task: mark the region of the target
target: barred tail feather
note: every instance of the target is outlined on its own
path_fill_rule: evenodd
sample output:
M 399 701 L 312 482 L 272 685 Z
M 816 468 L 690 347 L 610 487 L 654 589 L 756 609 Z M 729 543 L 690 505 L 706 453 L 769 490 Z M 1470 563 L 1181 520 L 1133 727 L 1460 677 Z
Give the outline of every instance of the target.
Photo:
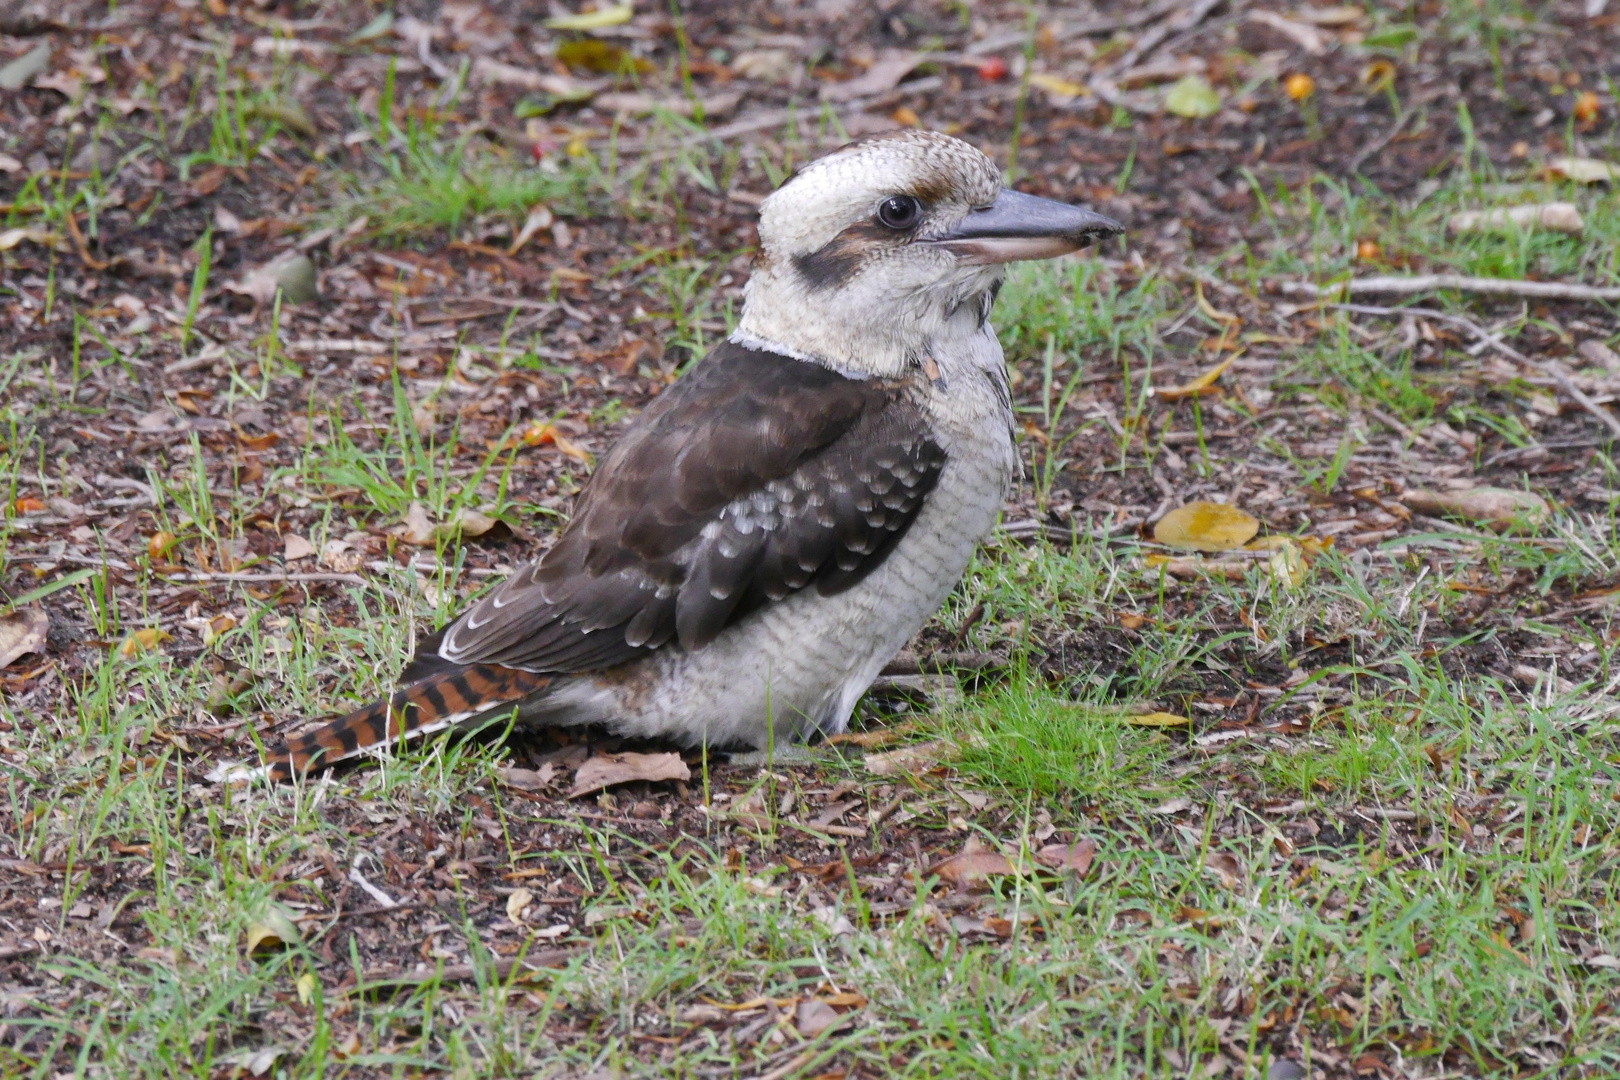
M 273 750 L 266 763 L 270 780 L 280 782 L 328 766 L 392 742 L 444 730 L 460 722 L 538 692 L 552 680 L 548 676 L 496 665 L 475 664 L 436 673 L 397 690 L 394 694 L 295 737 Z

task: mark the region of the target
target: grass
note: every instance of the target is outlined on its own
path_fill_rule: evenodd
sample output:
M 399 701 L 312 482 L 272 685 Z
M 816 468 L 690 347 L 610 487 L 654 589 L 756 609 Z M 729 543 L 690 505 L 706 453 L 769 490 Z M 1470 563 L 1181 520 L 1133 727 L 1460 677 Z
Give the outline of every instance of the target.
M 586 166 L 569 164 L 555 171 L 538 169 L 486 145 L 475 144 L 470 136 L 450 139 L 438 133 L 434 125 L 410 119 L 402 132 L 391 128 L 389 147 L 374 155 L 372 171 L 351 176 L 343 184 L 350 194 L 339 201 L 338 219 L 346 223 L 365 215 L 370 230 L 378 236 L 395 239 L 454 232 L 474 219 L 487 215 L 507 219 L 513 227 L 520 226 L 529 208 L 543 204 L 564 215 L 582 212 L 586 196 L 595 188 L 591 172 Z
M 478 587 L 466 549 L 444 540 L 437 574 L 419 578 L 383 539 L 366 555 L 386 568 L 316 604 L 286 588 L 230 583 L 175 608 L 148 555 L 123 580 L 95 571 L 49 596 L 52 613 L 115 645 L 139 627 L 193 634 L 186 619 L 232 616 L 206 649 L 109 649 L 81 672 L 0 704 L 0 811 L 9 857 L 38 889 L 8 891 L 0 919 L 41 946 L 41 982 L 8 994 L 0 1074 L 32 1077 L 439 1074 L 799 1075 L 1181 1077 L 1263 1075 L 1279 1053 L 1331 1075 L 1399 1066 L 1407 1076 L 1604 1076 L 1618 1072 L 1620 800 L 1614 609 L 1601 595 L 1620 574 L 1616 515 L 1571 502 L 1537 532 L 1507 537 L 1441 522 L 1362 548 L 1327 548 L 1296 588 L 1253 570 L 1181 581 L 1145 561 L 1156 550 L 1130 528 L 1062 543 L 997 541 L 984 549 L 923 640 L 1007 661 L 964 685 L 964 699 L 913 719 L 957 755 L 939 770 L 881 779 L 851 761 L 695 774 L 687 795 L 629 790 L 591 802 L 528 796 L 501 781 L 509 750 L 500 740 L 437 741 L 295 789 L 227 788 L 202 781 L 212 757 L 252 757 L 272 724 L 337 712 L 381 694 L 408 657 L 415 631 L 459 611 Z M 1130 484 L 1159 469 L 1168 486 L 1225 494 L 1241 465 L 1279 488 L 1267 533 L 1305 537 L 1367 486 L 1421 460 L 1414 439 L 1440 424 L 1523 448 L 1540 439 L 1522 378 L 1495 383 L 1455 344 L 1430 359 L 1397 328 L 1320 310 L 1318 330 L 1282 344 L 1242 336 L 1271 405 L 1211 397 L 1177 405 L 1148 392 L 1216 362 L 1225 327 L 1196 304 L 1193 278 L 1258 294 L 1266 280 L 1360 273 L 1356 245 L 1469 274 L 1619 281 L 1620 213 L 1611 196 L 1499 175 L 1474 164 L 1410 203 L 1327 178 L 1253 193 L 1274 241 L 1171 277 L 1104 256 L 1016 269 L 997 307 L 1042 510 L 1073 482 Z M 307 412 L 307 440 L 259 492 L 224 484 L 194 436 L 148 469 L 153 527 L 175 534 L 178 551 L 225 549 L 304 500 L 317 548 L 355 532 L 385 532 L 419 501 L 437 522 L 474 507 L 522 520 L 508 489 L 513 457 L 466 443 L 458 426 L 421 435 L 406 387 L 390 386 L 391 408 Z M 584 156 L 548 173 L 396 111 L 389 94 L 378 109 L 376 143 L 334 211 L 394 239 L 445 239 L 483 216 L 520 220 L 532 204 L 644 214 L 683 183 L 724 191 L 736 170 L 777 164 L 678 154 L 640 171 Z M 44 430 L 62 395 L 11 403 L 0 461 L 0 550 L 14 560 L 38 554 L 18 498 L 74 494 Z M 657 251 L 615 273 L 668 303 L 675 344 L 696 357 L 735 316 L 719 293 L 727 256 Z M 972 839 L 1023 865 L 1029 852 L 1085 837 L 1098 845 L 1089 874 L 1004 874 L 958 891 L 937 866 Z M 1451 212 L 1558 197 L 1580 203 L 1586 235 L 1446 236 Z M 832 842 L 787 810 L 845 785 L 893 818 Z M 1171 472 L 1164 433 L 1268 426 L 1278 415 L 1301 418 L 1235 460 L 1210 440 L 1185 472 Z M 266 131 L 242 97 L 220 91 L 206 162 L 241 161 Z M 806 1039 L 784 1003 L 819 995 L 854 1018 Z M 58 219 L 83 196 L 27 188 L 7 220 Z M 1496 3 L 1443 28 L 1497 57 Z M 409 915 L 378 918 L 349 870 L 386 892 L 418 897 Z M 249 953 L 247 935 L 278 912 L 298 930 L 284 948 Z M 346 982 L 418 965 L 419 981 L 394 994 L 357 993 Z M 560 968 L 528 974 L 503 962 L 560 945 L 574 949 Z M 644 800 L 672 821 L 669 835 L 648 832 L 622 811 Z M 1506 334 L 1569 332 L 1529 310 L 1500 325 Z M 211 716 L 226 662 L 254 676 Z M 1613 448 L 1598 446 L 1586 471 L 1613 490 Z M 1486 474 L 1483 453 L 1447 455 L 1454 477 Z M 505 919 L 519 887 L 550 913 Z M 0 380 L 35 378 L 20 352 L 0 363 Z M 182 340 L 210 274 L 205 242 Z M 759 796 L 766 824 L 742 824 L 733 808 Z M 1143 726 L 1147 709 L 1186 716 L 1187 725 Z M 1110 426 L 1093 389 L 1119 386 Z M 593 425 L 621 419 L 613 400 L 590 414 Z M 1405 429 L 1373 429 L 1374 408 Z
M 222 790 L 190 783 L 169 734 L 208 692 L 210 674 L 155 653 L 105 661 L 73 692 L 72 707 L 11 727 L 6 797 L 15 858 L 69 867 L 53 933 L 72 933 L 82 865 L 104 863 L 110 842 L 151 848 L 131 901 L 145 945 L 138 960 L 106 965 L 61 952 L 39 965 L 78 992 L 11 1023 L 35 1040 L 28 1055 L 0 1048 L 7 1070 L 29 1075 L 53 1060 L 122 1076 L 208 1075 L 270 1053 L 281 1076 L 421 1068 L 490 1076 L 548 1066 L 649 1072 L 636 1032 L 658 1032 L 699 1003 L 852 991 L 865 1000 L 857 1026 L 784 1046 L 804 1056 L 803 1076 L 833 1060 L 894 1076 L 1047 1075 L 1186 1075 L 1238 1053 L 1263 1069 L 1277 1025 L 1306 1027 L 1305 1064 L 1400 1048 L 1410 1062 L 1456 1061 L 1480 1076 L 1512 1070 L 1502 1040 L 1557 1037 L 1554 1069 L 1616 1069 L 1611 1008 L 1620 977 L 1582 957 L 1615 954 L 1612 837 L 1620 825 L 1613 709 L 1581 693 L 1528 700 L 1484 676 L 1450 674 L 1440 660 L 1456 643 L 1422 636 L 1401 612 L 1432 608 L 1438 624 L 1453 593 L 1401 560 L 1322 559 L 1309 590 L 1261 589 L 1258 579 L 1170 589 L 1137 567 L 1128 544 L 995 549 L 984 555 L 941 621 L 951 627 L 975 604 L 988 609 L 969 643 L 1027 649 L 1069 625 L 1102 625 L 1121 607 L 1153 620 L 1107 679 L 1083 662 L 1060 682 L 1030 664 L 936 721 L 967 747 L 951 785 L 914 788 L 915 813 L 949 830 L 958 784 L 1008 808 L 1012 832 L 991 831 L 988 843 L 1032 849 L 1036 812 L 1099 843 L 1101 869 L 1085 878 L 1000 880 L 977 906 L 1021 928 L 1003 945 L 982 945 L 934 906 L 954 894 L 923 876 L 906 884 L 910 913 L 876 916 L 860 879 L 818 897 L 806 888 L 768 896 L 727 864 L 727 841 L 698 835 L 672 849 L 581 822 L 550 819 L 490 782 L 499 753 L 473 744 L 422 746 L 391 765 L 302 791 Z M 590 904 L 621 911 L 586 933 L 596 944 L 561 970 L 524 983 L 496 975 L 479 927 L 491 902 L 481 890 L 455 888 L 441 940 L 485 973 L 470 985 L 434 980 L 380 1001 L 339 993 L 339 972 L 367 967 L 357 954 L 335 966 L 320 951 L 333 932 L 320 918 L 300 923 L 304 940 L 260 960 L 243 956 L 242 937 L 273 903 L 330 896 L 320 852 L 347 863 L 358 848 L 332 825 L 327 804 L 372 835 L 392 820 L 423 820 L 442 835 L 478 836 L 486 813 L 511 837 L 547 832 L 556 846 L 510 859 L 584 885 Z M 410 644 L 391 597 L 360 595 L 353 625 L 285 616 L 240 594 L 249 614 L 217 647 L 260 675 L 259 709 L 313 716 L 378 692 Z M 1349 689 L 1321 699 L 1308 733 L 1265 735 L 1205 748 L 1127 722 L 1120 703 L 1163 696 L 1184 708 L 1234 655 L 1257 661 L 1334 626 L 1371 628 L 1343 664 L 1362 673 Z M 384 516 L 423 496 L 446 511 L 483 476 L 450 477 L 451 454 L 420 444 L 406 426 L 369 451 L 339 437 L 309 453 L 301 483 L 346 486 Z M 1611 522 L 1570 520 L 1561 550 L 1518 540 L 1482 540 L 1446 572 L 1534 570 L 1543 585 L 1614 572 L 1620 545 Z M 169 486 L 174 513 L 203 529 L 241 530 L 193 476 L 194 499 Z M 683 1068 L 748 1060 L 718 1036 L 683 1042 Z M 1241 610 L 1267 629 L 1272 648 L 1215 628 Z M 853 929 L 834 935 L 808 909 L 831 898 Z M 1281 831 L 1303 816 L 1320 826 L 1310 847 Z M 1393 805 L 1421 825 L 1405 828 L 1378 812 Z

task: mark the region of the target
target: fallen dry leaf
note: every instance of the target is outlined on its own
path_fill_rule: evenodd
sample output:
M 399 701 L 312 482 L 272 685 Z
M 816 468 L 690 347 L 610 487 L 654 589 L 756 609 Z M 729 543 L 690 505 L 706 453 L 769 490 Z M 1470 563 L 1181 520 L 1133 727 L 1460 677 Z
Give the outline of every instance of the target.
M 413 546 L 428 546 L 436 542 L 437 531 L 424 506 L 419 502 L 413 501 L 409 506 L 403 520 L 403 530 L 400 537 Z
M 1453 215 L 1447 222 L 1447 231 L 1452 234 L 1507 232 L 1537 227 L 1576 235 L 1584 231 L 1584 222 L 1577 208 L 1572 203 L 1558 202 L 1546 204 L 1501 208 L 1484 211 L 1466 211 Z
M 912 744 L 889 751 L 864 755 L 865 769 L 874 774 L 881 776 L 913 775 L 927 772 L 956 756 L 957 748 L 953 743 L 943 738 Z
M 838 1025 L 845 1018 L 825 1002 L 814 998 L 799 1001 L 795 1016 L 795 1024 L 800 1035 L 806 1038 L 813 1038 Z
M 1133 726 L 1156 727 L 1174 727 L 1187 726 L 1191 724 L 1191 719 L 1176 714 L 1165 712 L 1153 712 L 1139 715 L 1128 715 L 1123 718 L 1123 722 Z
M 1164 98 L 1164 109 L 1171 114 L 1190 119 L 1204 119 L 1218 114 L 1221 107 L 1221 98 L 1205 74 L 1194 72 L 1185 75 L 1170 87 Z
M 821 95 L 824 100 L 836 102 L 886 93 L 896 87 L 900 81 L 926 59 L 923 53 L 891 49 L 884 52 L 864 73 L 847 81 L 827 84 L 822 87 Z
M 283 536 L 284 550 L 284 559 L 288 562 L 296 561 L 314 556 L 317 552 L 315 546 L 306 538 L 295 533 L 288 533 Z
M 509 920 L 514 923 L 523 923 L 522 912 L 534 901 L 534 894 L 530 889 L 519 887 L 507 897 L 506 908 L 506 913 Z
M 1559 156 L 1546 161 L 1545 172 L 1550 176 L 1585 184 L 1620 182 L 1620 166 L 1599 159 L 1565 156 Z
M 488 532 L 499 520 L 476 510 L 464 509 L 457 512 L 451 521 L 440 527 L 441 532 L 472 537 L 480 536 Z
M 1267 563 L 1269 571 L 1274 579 L 1296 589 L 1303 584 L 1307 575 L 1307 561 L 1305 549 L 1295 538 L 1284 536 L 1267 536 L 1245 545 L 1246 550 L 1271 552 Z
M 1233 505 L 1202 501 L 1194 501 L 1167 513 L 1154 527 L 1154 538 L 1160 543 L 1173 547 L 1213 552 L 1239 547 L 1254 538 L 1259 528 L 1258 520 Z
M 1420 489 L 1405 491 L 1399 501 L 1411 510 L 1432 516 L 1457 518 L 1486 526 L 1498 532 L 1537 528 L 1551 518 L 1552 509 L 1545 499 L 1531 492 L 1491 487 L 1480 487 L 1453 492 L 1434 492 Z
M 627 23 L 631 20 L 634 12 L 633 4 L 628 2 L 619 5 L 603 6 L 581 14 L 560 16 L 545 20 L 544 25 L 547 29 L 573 31 L 591 31 L 609 28 Z
M 448 540 L 460 536 L 476 537 L 485 534 L 497 523 L 497 519 L 471 509 L 461 509 L 447 522 L 434 524 L 423 506 L 418 502 L 412 502 L 407 510 L 400 535 L 405 542 L 414 546 L 430 546 L 442 540 Z
M 259 919 L 249 924 L 246 934 L 246 947 L 249 956 L 259 956 L 299 941 L 302 937 L 290 916 L 281 908 L 272 906 L 266 909 Z
M 523 442 L 530 446 L 553 445 L 566 456 L 588 466 L 593 462 L 592 456 L 557 430 L 555 426 L 548 422 L 536 422 L 521 437 Z
M 287 303 L 302 303 L 315 299 L 318 294 L 318 275 L 314 263 L 307 255 L 295 254 L 276 259 L 250 272 L 237 281 L 226 283 L 223 287 L 227 291 L 248 297 L 262 304 L 271 303 L 279 289 Z
M 789 84 L 802 69 L 794 53 L 786 49 L 757 49 L 740 52 L 731 61 L 730 68 L 736 74 L 745 78 L 780 84 Z
M 1242 885 L 1245 875 L 1241 865 L 1233 855 L 1223 852 L 1216 852 L 1207 856 L 1205 860 L 1206 869 L 1212 871 L 1225 889 L 1236 889 Z
M 543 204 L 538 204 L 529 210 L 524 223 L 508 250 L 508 255 L 514 255 L 537 233 L 542 230 L 549 230 L 554 222 L 554 217 L 548 207 Z
M 1163 388 L 1154 388 L 1153 393 L 1162 400 L 1173 401 L 1206 394 L 1215 389 L 1213 384 L 1230 366 L 1237 357 L 1233 355 L 1187 383 L 1175 387 Z
M 1006 876 L 1016 873 L 1015 869 L 1006 857 L 998 852 L 983 848 L 976 836 L 969 839 L 961 852 L 929 868 L 927 872 L 960 887 L 983 881 L 992 876 Z
M 1620 376 L 1620 354 L 1603 341 L 1594 338 L 1582 342 L 1577 349 L 1578 354 L 1585 362 L 1604 368 L 1612 375 Z
M 59 250 L 65 250 L 66 242 L 49 231 L 35 228 L 14 228 L 0 232 L 0 251 L 10 250 L 25 241 L 45 247 L 53 247 Z
M 1083 839 L 1071 845 L 1056 844 L 1044 846 L 1035 853 L 1036 861 L 1050 868 L 1065 871 L 1072 871 L 1082 876 L 1089 870 L 1097 850 L 1095 842 L 1089 839 Z
M 25 653 L 44 653 L 50 621 L 44 611 L 35 606 L 9 612 L 0 617 L 0 668 L 6 667 Z
M 1315 56 L 1323 54 L 1327 47 L 1326 40 L 1323 34 L 1313 26 L 1293 20 L 1272 11 L 1258 10 L 1248 12 L 1248 20 L 1271 27 L 1292 40 L 1309 54 Z M 1295 94 L 1290 89 L 1289 93 L 1292 98 Z
M 565 67 L 577 73 L 614 76 L 621 75 L 649 74 L 655 69 L 651 63 L 634 55 L 621 46 L 597 38 L 581 38 L 559 43 L 554 55 Z
M 508 786 L 522 790 L 539 790 L 548 787 L 555 775 L 556 768 L 550 761 L 542 764 L 540 770 L 533 770 L 516 767 L 497 768 L 497 775 L 501 782 Z
M 122 658 L 131 658 L 143 652 L 153 650 L 161 643 L 174 640 L 172 635 L 158 628 L 144 628 L 133 632 L 122 641 L 116 650 L 116 655 Z
M 634 781 L 645 781 L 649 782 L 690 779 L 690 770 L 678 753 L 645 754 L 626 752 L 618 754 L 600 754 L 587 759 L 576 772 L 574 785 L 569 794 L 570 799 L 618 784 Z
M 1336 7 L 1312 9 L 1308 8 L 1297 8 L 1293 16 L 1300 21 L 1323 27 L 1341 27 L 1355 24 L 1365 18 L 1365 11 L 1360 5 L 1344 5 Z
M 1579 124 L 1589 124 L 1597 120 L 1602 111 L 1602 102 L 1597 93 L 1590 91 L 1583 91 L 1577 95 L 1572 111 L 1572 117 Z
M 1059 104 L 1063 104 L 1089 92 L 1088 88 L 1083 84 L 1045 73 L 1036 73 L 1029 76 L 1030 85 L 1043 91 L 1054 98 Z

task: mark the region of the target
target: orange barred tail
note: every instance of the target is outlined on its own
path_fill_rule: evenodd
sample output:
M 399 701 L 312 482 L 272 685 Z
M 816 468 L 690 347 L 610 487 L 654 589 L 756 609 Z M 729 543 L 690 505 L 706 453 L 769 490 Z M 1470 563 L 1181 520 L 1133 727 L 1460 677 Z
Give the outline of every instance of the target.
M 271 780 L 283 782 L 314 769 L 320 769 L 410 735 L 423 735 L 446 729 L 456 723 L 508 703 L 514 703 L 546 687 L 552 677 L 496 665 L 475 664 L 435 674 L 398 690 L 390 696 L 293 738 L 271 752 L 267 763 Z

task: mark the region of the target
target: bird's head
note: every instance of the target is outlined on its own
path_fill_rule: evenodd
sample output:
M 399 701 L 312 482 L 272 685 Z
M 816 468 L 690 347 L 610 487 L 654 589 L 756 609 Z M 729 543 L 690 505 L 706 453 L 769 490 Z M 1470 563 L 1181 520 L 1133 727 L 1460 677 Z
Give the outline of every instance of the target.
M 905 130 L 857 141 L 809 164 L 762 203 L 759 224 L 760 254 L 747 288 L 738 336 L 767 342 L 859 374 L 893 376 L 917 361 L 956 318 L 982 323 L 1007 262 L 1056 257 L 1123 230 L 1117 222 L 1091 211 L 1004 188 L 998 168 L 985 154 L 959 139 L 925 130 Z

